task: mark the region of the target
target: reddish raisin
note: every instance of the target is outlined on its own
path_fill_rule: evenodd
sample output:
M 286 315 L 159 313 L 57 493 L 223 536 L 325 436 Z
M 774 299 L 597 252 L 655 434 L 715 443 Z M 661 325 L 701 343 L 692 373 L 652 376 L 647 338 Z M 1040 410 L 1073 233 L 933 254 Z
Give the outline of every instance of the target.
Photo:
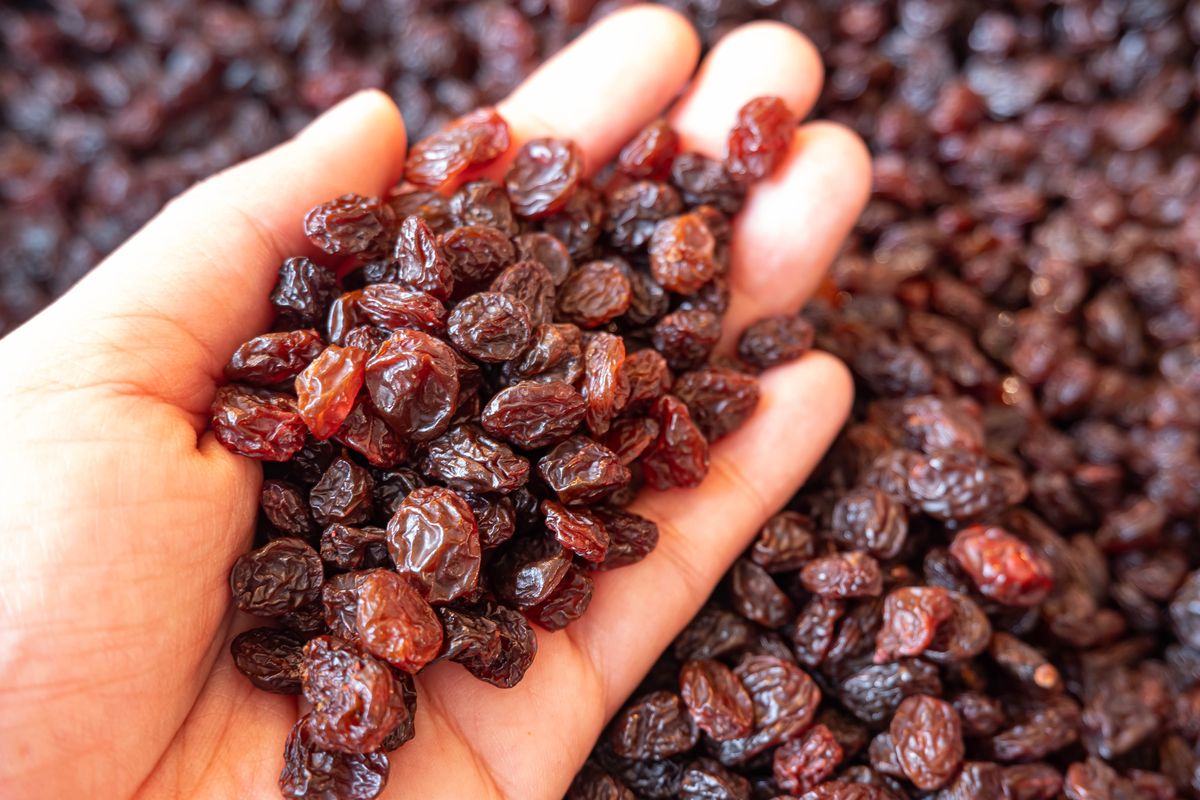
M 786 156 L 797 120 L 780 98 L 767 96 L 752 99 L 739 109 L 735 123 L 728 137 L 725 158 L 726 169 L 735 179 L 743 181 L 762 179 L 769 175 Z
M 452 491 L 439 487 L 422 487 L 414 490 L 401 502 L 388 524 L 387 537 L 390 552 L 398 572 L 409 577 L 430 603 L 444 603 L 472 594 L 477 587 L 480 568 L 481 549 L 478 529 L 473 512 L 467 502 Z
M 536 219 L 544 218 L 562 209 L 575 190 L 582 177 L 583 169 L 583 157 L 577 146 L 568 140 L 542 138 L 531 140 L 520 148 L 505 177 L 505 183 L 515 212 L 523 218 Z

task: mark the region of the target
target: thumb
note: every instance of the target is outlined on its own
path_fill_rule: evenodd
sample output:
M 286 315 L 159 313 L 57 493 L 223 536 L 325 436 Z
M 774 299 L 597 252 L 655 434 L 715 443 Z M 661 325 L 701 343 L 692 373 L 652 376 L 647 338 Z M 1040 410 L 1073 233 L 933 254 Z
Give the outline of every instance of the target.
M 212 385 L 235 346 L 266 326 L 270 311 L 267 299 L 282 259 L 311 251 L 302 231 L 303 214 L 314 205 L 347 192 L 377 195 L 399 178 L 406 145 L 403 121 L 394 104 L 379 91 L 363 91 L 325 112 L 294 138 L 261 155 L 207 179 L 182 194 L 61 299 L 2 343 L 14 356 L 57 368 L 56 383 L 66 379 L 81 386 L 110 385 L 154 396 L 194 414 L 203 414 L 211 399 Z

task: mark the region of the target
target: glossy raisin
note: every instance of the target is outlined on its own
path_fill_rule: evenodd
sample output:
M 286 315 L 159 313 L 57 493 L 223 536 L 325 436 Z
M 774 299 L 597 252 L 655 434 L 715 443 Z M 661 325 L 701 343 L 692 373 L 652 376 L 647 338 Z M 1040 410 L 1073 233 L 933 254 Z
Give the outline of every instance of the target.
M 445 603 L 473 593 L 477 587 L 481 562 L 481 548 L 479 534 L 473 511 L 464 499 L 451 490 L 438 487 L 422 487 L 412 491 L 399 505 L 387 526 L 388 547 L 397 571 L 408 577 L 430 603 Z

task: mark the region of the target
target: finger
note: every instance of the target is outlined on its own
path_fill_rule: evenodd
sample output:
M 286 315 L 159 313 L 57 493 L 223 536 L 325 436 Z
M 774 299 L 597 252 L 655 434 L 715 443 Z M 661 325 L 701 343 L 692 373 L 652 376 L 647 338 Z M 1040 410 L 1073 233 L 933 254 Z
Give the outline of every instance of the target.
M 799 119 L 806 116 L 817 99 L 823 79 L 823 68 L 817 51 L 808 39 L 791 27 L 776 22 L 758 22 L 739 27 L 720 40 L 705 59 L 689 91 L 676 105 L 669 116 L 670 123 L 680 135 L 683 148 L 717 158 L 723 157 L 726 138 L 742 105 L 756 97 L 767 95 L 780 97 Z
M 870 188 L 870 158 L 859 137 L 838 125 L 817 121 L 800 127 L 794 134 L 789 152 L 773 175 L 753 186 L 733 227 L 730 307 L 724 322 L 726 352 L 744 326 L 766 315 L 794 312 L 810 296 L 866 202 Z M 740 107 L 755 96 L 778 95 L 800 119 L 808 114 L 820 91 L 823 71 L 816 49 L 801 33 L 777 23 L 756 23 L 739 28 L 721 40 L 706 59 L 692 88 L 672 112 L 671 119 L 687 147 L 712 158 L 723 158 L 726 138 Z
M 120 360 L 115 374 L 105 365 L 107 382 L 141 389 L 185 408 L 204 410 L 210 400 L 212 382 L 236 345 L 265 328 L 270 312 L 267 299 L 282 259 L 311 252 L 301 227 L 305 213 L 314 205 L 347 192 L 376 195 L 397 178 L 403 163 L 405 140 L 403 123 L 393 103 L 383 93 L 368 91 L 354 95 L 318 118 L 295 138 L 262 155 L 208 179 L 184 193 L 53 307 L 52 315 L 85 325 L 92 339 L 108 343 L 129 357 Z M 99 366 L 111 362 L 112 350 L 100 354 Z
M 795 132 L 788 155 L 773 177 L 759 184 L 750 192 L 745 207 L 735 223 L 731 245 L 730 305 L 723 322 L 727 350 L 746 326 L 765 316 L 796 312 L 815 290 L 870 197 L 870 155 L 859 137 L 839 124 L 821 121 L 803 125 Z
M 657 116 L 686 84 L 696 65 L 700 44 L 691 24 L 678 13 L 659 6 L 639 5 L 610 14 L 536 71 L 498 107 L 511 128 L 514 142 L 510 155 L 524 142 L 536 137 L 560 137 L 574 140 L 584 153 L 586 167 L 590 173 L 609 161 L 626 141 Z M 503 165 L 494 171 L 502 175 Z
M 566 631 L 591 658 L 603 682 L 606 718 L 617 709 L 664 649 L 702 605 L 729 566 L 748 545 L 770 515 L 781 509 L 809 474 L 836 435 L 849 410 L 853 390 L 851 376 L 839 360 L 816 351 L 793 364 L 763 374 L 760 408 L 743 428 L 711 448 L 712 465 L 708 476 L 698 489 L 643 493 L 631 509 L 659 523 L 660 540 L 656 549 L 639 564 L 595 576 L 594 597 L 586 615 Z

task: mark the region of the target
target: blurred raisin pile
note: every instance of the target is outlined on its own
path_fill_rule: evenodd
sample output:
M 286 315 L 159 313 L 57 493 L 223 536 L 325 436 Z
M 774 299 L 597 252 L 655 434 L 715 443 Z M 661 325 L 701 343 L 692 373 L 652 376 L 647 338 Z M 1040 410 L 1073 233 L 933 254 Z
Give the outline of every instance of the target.
M 855 371 L 859 392 L 852 421 L 809 485 L 765 530 L 606 733 L 572 791 L 572 798 L 806 798 L 873 800 L 910 797 L 1104 800 L 1200 797 L 1200 545 L 1200 162 L 1196 106 L 1200 2 L 1086 2 L 677 0 L 708 42 L 751 17 L 783 19 L 811 36 L 827 63 L 827 85 L 816 114 L 846 122 L 862 134 L 876 155 L 875 196 L 821 295 L 808 309 L 820 346 L 842 356 Z M 506 92 L 525 72 L 617 2 L 468 3 L 250 0 L 244 4 L 93 0 L 84 3 L 9 2 L 0 11 L 0 236 L 0 333 L 57 295 L 190 181 L 267 147 L 355 88 L 380 85 L 396 97 L 416 136 Z

